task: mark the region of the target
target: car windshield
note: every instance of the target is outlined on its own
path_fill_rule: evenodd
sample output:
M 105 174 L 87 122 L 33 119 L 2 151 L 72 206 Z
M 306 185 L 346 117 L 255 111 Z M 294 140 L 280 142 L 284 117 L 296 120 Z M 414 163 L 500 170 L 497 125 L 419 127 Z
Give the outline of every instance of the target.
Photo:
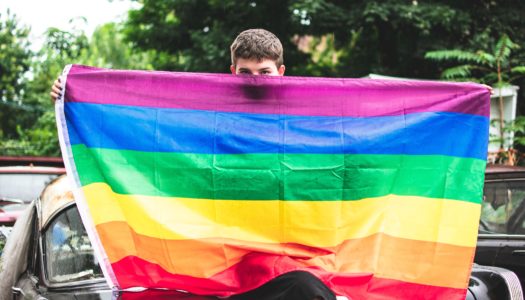
M 0 174 L 0 200 L 21 200 L 25 202 L 29 202 L 37 198 L 45 186 L 59 175 L 55 174 L 11 174 Z
M 484 190 L 484 197 L 482 205 L 480 231 L 482 233 L 517 234 L 525 234 L 525 180 L 510 180 L 508 181 L 486 182 Z

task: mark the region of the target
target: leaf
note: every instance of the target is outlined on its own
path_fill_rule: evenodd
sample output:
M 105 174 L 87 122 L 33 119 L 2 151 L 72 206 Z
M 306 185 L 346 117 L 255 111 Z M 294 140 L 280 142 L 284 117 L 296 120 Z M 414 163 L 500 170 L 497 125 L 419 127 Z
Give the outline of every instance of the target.
M 507 60 L 510 55 L 512 49 L 516 47 L 516 43 L 515 45 L 506 34 L 503 34 L 501 38 L 498 41 L 495 47 L 495 54 L 494 52 L 497 61 L 503 62 Z
M 525 145 L 525 139 L 524 137 L 520 137 L 516 138 L 515 136 L 514 141 L 514 143 L 518 145 L 523 145 L 521 146 Z
M 450 61 L 450 60 L 462 62 L 479 63 L 484 63 L 484 58 L 478 54 L 466 51 L 460 50 L 438 50 L 436 51 L 430 51 L 425 54 L 425 58 L 437 61 Z
M 525 66 L 519 66 L 511 68 L 511 73 L 525 74 Z
M 482 51 L 477 51 L 476 53 L 485 64 L 490 66 L 494 66 L 496 59 L 492 54 Z
M 444 79 L 456 79 L 461 78 L 463 79 L 469 77 L 471 74 L 472 65 L 461 65 L 459 66 L 458 66 L 446 69 L 442 72 L 441 77 Z

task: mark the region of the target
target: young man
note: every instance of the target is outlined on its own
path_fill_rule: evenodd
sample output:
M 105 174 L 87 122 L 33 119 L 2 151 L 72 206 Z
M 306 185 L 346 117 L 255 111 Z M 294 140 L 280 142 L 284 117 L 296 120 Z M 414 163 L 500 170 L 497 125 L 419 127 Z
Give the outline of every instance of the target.
M 235 75 L 254 75 L 283 76 L 285 71 L 285 67 L 283 63 L 283 48 L 279 39 L 272 33 L 263 29 L 250 29 L 240 33 L 236 38 L 230 47 L 232 63 L 230 67 L 231 73 Z M 301 271 L 293 271 L 281 275 L 271 280 L 260 287 L 246 293 L 230 297 L 233 300 L 335 300 L 336 298 L 333 292 L 320 280 L 309 272 Z M 54 82 L 50 95 L 54 102 L 61 93 L 61 87 L 60 80 L 58 79 Z
M 263 29 L 250 29 L 240 33 L 230 47 L 232 64 L 230 67 L 231 73 L 235 75 L 241 74 L 256 75 L 283 76 L 285 71 L 285 67 L 283 63 L 283 48 L 279 39 L 272 33 Z

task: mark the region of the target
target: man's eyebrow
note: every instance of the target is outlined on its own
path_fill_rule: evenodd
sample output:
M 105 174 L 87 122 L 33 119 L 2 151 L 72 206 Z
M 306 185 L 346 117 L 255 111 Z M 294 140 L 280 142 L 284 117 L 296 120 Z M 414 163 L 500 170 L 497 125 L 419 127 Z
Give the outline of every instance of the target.
M 266 71 L 272 69 L 269 67 L 264 67 L 262 68 L 261 68 L 257 71 Z

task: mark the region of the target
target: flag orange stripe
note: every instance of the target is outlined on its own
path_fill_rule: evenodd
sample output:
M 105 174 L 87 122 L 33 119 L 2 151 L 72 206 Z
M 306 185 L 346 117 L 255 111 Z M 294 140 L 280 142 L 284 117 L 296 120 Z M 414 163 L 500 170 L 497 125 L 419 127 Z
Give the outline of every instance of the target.
M 398 238 L 381 233 L 358 239 L 348 240 L 335 247 L 317 248 L 288 243 L 284 244 L 274 244 L 250 242 L 230 239 L 167 240 L 150 237 L 138 234 L 124 222 L 117 221 L 96 225 L 99 234 L 111 264 L 130 256 L 135 256 L 160 266 L 168 272 L 195 277 L 208 278 L 240 262 L 244 255 L 253 252 L 259 252 L 273 254 L 284 254 L 294 258 L 300 266 L 308 267 L 313 266 L 319 267 L 329 272 L 348 273 L 374 273 L 377 277 L 421 284 L 454 288 L 462 288 L 466 286 L 465 280 L 468 276 L 474 253 L 474 248 Z

